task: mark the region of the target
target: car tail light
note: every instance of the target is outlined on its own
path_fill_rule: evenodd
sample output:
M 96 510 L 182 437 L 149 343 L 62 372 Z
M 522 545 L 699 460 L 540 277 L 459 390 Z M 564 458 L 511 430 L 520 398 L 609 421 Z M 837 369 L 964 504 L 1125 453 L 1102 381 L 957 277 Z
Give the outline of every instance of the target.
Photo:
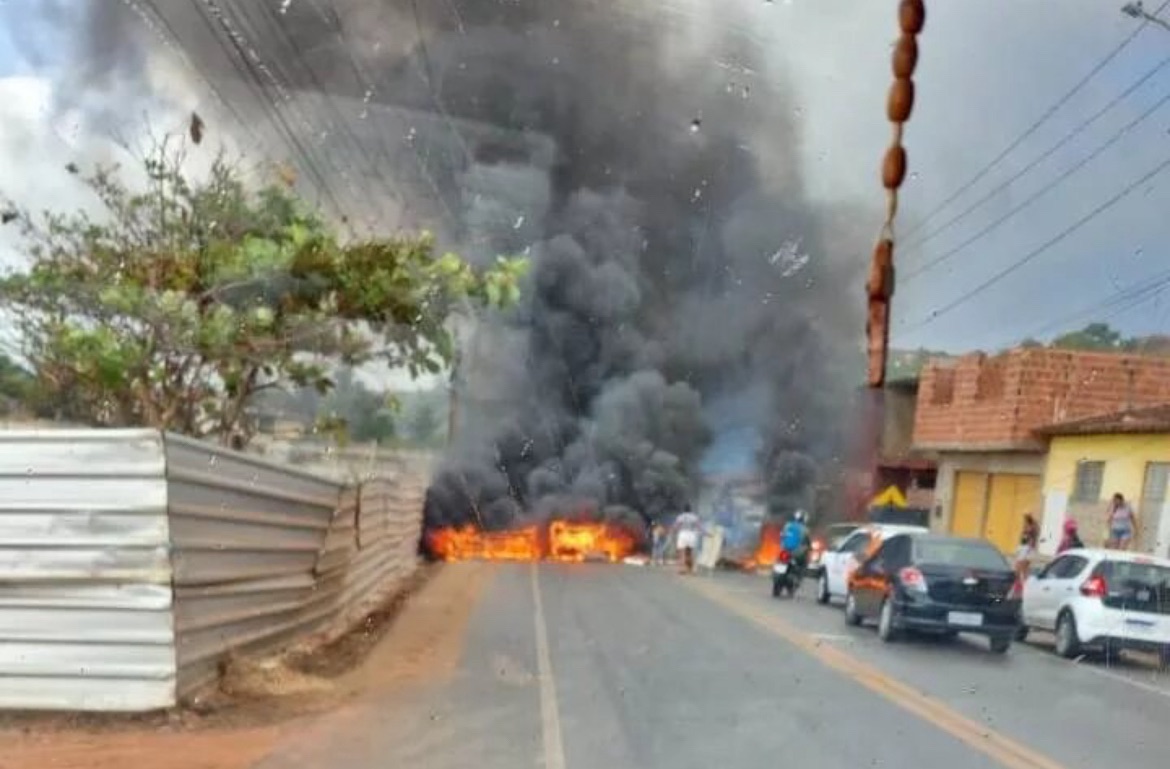
M 1097 574 L 1085 581 L 1080 588 L 1080 592 L 1088 597 L 1104 598 L 1107 594 L 1107 584 L 1105 578 Z
M 920 570 L 914 567 L 905 567 L 899 571 L 899 578 L 903 586 L 908 590 L 919 592 L 926 592 L 927 588 L 927 584 L 924 576 Z

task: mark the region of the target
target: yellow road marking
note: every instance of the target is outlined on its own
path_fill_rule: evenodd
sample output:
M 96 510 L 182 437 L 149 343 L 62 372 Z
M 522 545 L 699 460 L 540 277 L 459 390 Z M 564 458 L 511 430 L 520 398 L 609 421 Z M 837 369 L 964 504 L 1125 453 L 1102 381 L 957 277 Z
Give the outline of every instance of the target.
M 705 597 L 796 646 L 828 667 L 845 675 L 869 689 L 1011 769 L 1065 769 L 1063 765 L 1000 733 L 979 722 L 965 716 L 940 701 L 821 641 L 812 635 L 799 630 L 773 613 L 711 585 L 695 580 L 682 580 L 684 584 Z
M 538 580 L 538 570 L 535 563 L 530 568 L 530 574 L 534 605 L 537 659 L 545 769 L 565 769 L 565 761 L 555 683 L 551 660 L 546 626 Z

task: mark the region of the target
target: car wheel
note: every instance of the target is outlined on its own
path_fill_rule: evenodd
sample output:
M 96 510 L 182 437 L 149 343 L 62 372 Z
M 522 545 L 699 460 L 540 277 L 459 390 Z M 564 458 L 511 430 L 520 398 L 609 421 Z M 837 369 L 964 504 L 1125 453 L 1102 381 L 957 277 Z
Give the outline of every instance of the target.
M 1004 635 L 1000 636 L 994 636 L 990 637 L 989 642 L 991 652 L 1001 655 L 1007 653 L 1012 643 L 1012 637 L 1009 635 Z
M 1103 656 L 1106 663 L 1111 665 L 1119 663 L 1122 658 L 1122 649 L 1118 644 L 1112 643 L 1106 643 L 1103 648 Z
M 860 626 L 862 623 L 862 618 L 857 609 L 856 600 L 852 592 L 849 592 L 846 597 L 844 613 L 846 624 L 852 626 Z
M 1015 633 L 1015 640 L 1022 643 L 1026 641 L 1029 635 L 1030 629 L 1027 625 L 1021 624 L 1017 629 Z
M 888 598 L 883 601 L 880 611 L 878 626 L 878 637 L 884 642 L 891 642 L 897 639 L 898 633 L 895 623 L 895 614 L 893 605 L 891 600 Z
M 1064 611 L 1058 618 L 1056 630 L 1056 641 L 1055 645 L 1056 651 L 1061 657 L 1070 658 L 1078 656 L 1081 649 L 1081 644 L 1077 632 L 1075 620 L 1070 612 Z
M 822 573 L 818 581 L 817 600 L 819 604 L 828 604 L 831 598 L 827 576 L 827 574 Z

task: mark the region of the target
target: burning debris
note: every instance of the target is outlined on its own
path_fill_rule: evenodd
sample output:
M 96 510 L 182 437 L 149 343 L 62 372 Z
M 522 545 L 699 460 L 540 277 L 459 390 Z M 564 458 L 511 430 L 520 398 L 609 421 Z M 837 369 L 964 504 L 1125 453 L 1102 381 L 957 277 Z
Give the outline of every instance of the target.
M 581 562 L 589 560 L 602 560 L 614 563 L 622 560 L 634 553 L 642 538 L 641 534 L 620 523 L 554 520 L 546 525 L 532 525 L 500 531 L 483 531 L 472 525 L 430 529 L 425 536 L 426 549 L 436 558 L 447 561 L 482 560 L 531 562 L 541 560 L 564 562 Z

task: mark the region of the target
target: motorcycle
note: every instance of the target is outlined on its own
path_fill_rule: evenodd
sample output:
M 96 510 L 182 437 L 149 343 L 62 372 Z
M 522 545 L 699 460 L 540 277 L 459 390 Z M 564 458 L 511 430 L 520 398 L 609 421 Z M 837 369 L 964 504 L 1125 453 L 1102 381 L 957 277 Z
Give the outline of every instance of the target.
M 789 551 L 781 549 L 778 558 L 772 568 L 772 597 L 777 598 L 785 593 L 792 598 L 799 589 L 803 576 L 804 566 Z

